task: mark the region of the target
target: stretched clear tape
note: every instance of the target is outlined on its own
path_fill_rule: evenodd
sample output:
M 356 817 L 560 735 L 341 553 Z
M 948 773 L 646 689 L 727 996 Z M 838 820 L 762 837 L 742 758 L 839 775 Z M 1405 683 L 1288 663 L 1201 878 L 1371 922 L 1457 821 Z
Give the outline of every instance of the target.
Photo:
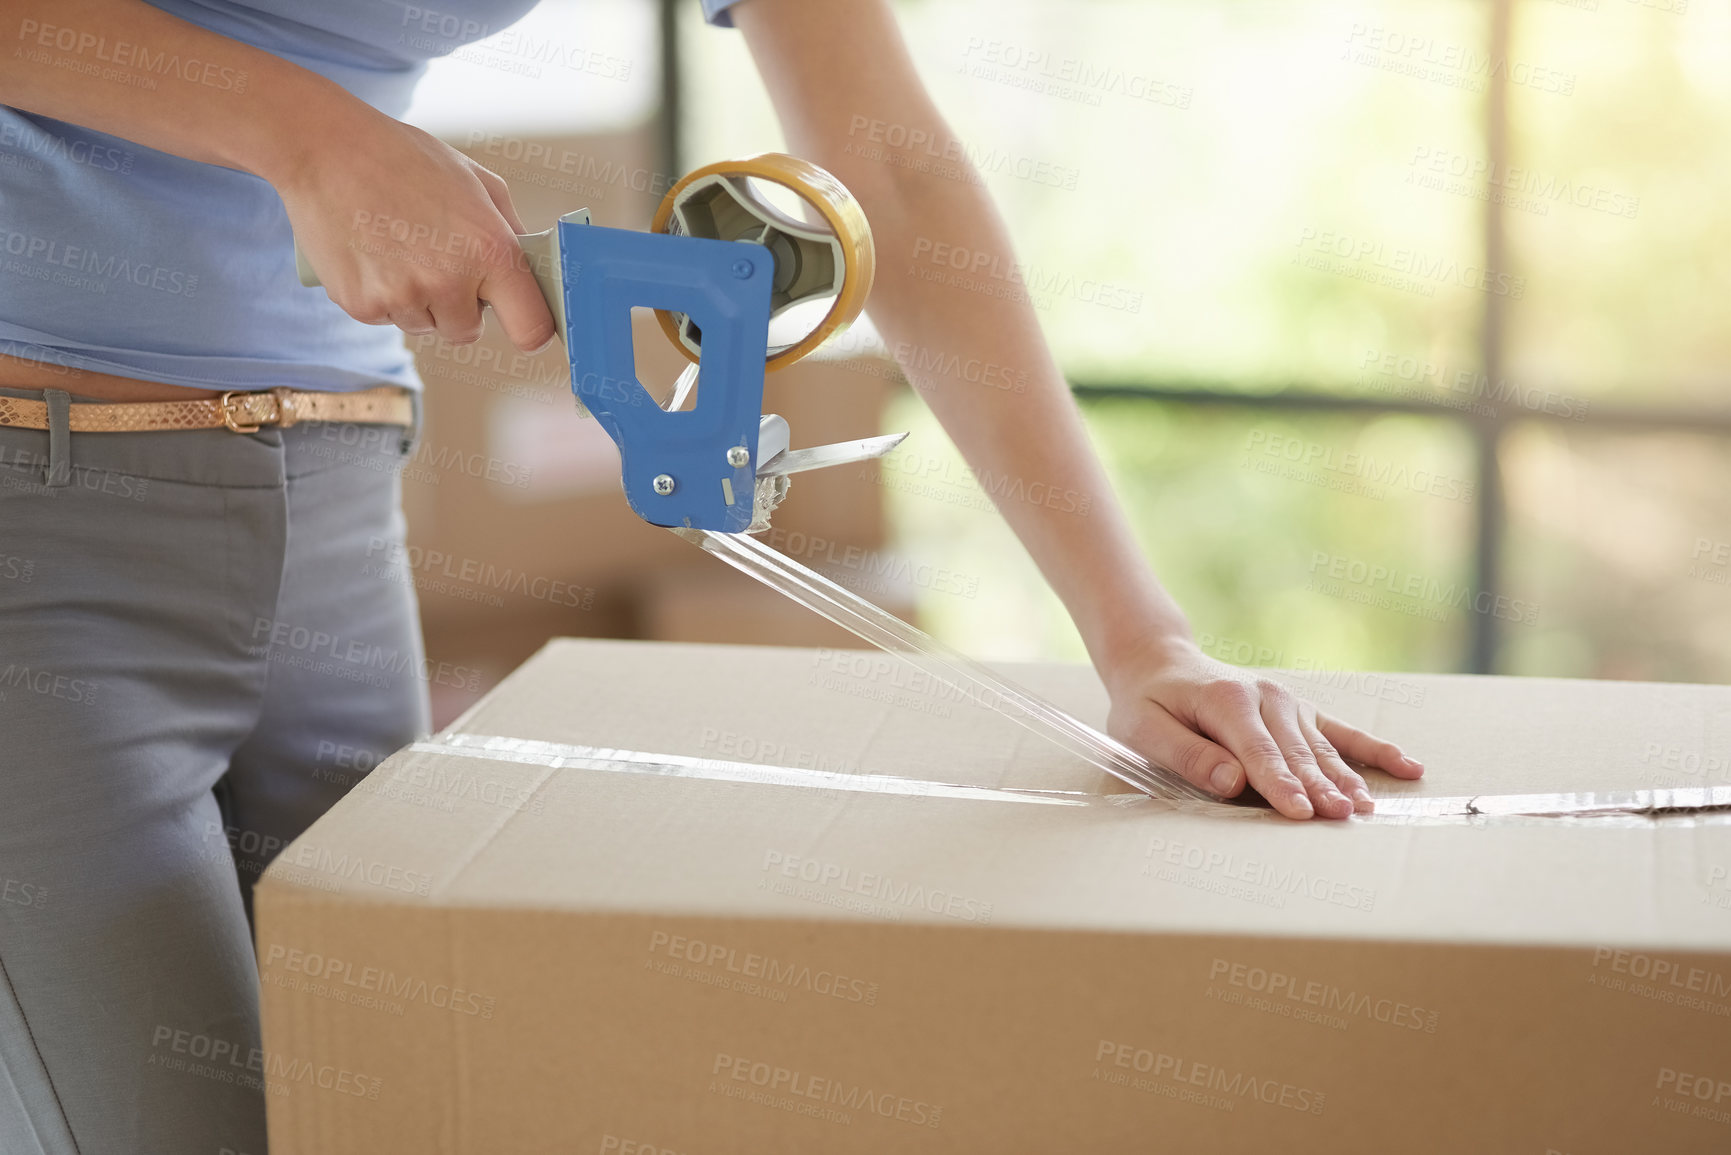
M 734 568 L 894 656 L 902 658 L 965 700 L 992 710 L 1152 797 L 1172 802 L 1224 804 L 1217 797 L 1189 783 L 1183 777 L 1091 727 L 1051 703 L 1015 685 L 860 596 L 747 535 L 675 528 L 673 532 Z
M 681 411 L 696 385 L 699 373 L 699 363 L 692 363 L 683 370 L 676 382 L 673 393 L 664 408 L 669 412 Z
M 934 782 L 887 775 L 848 773 L 612 748 L 582 746 L 511 737 L 447 732 L 412 744 L 411 752 L 477 758 L 560 769 L 568 768 L 881 794 L 1076 806 L 1087 805 L 1091 796 L 1072 792 L 982 787 Z
M 1070 791 L 961 785 L 887 775 L 841 772 L 479 734 L 447 731 L 409 745 L 409 752 L 523 764 L 554 770 L 574 769 L 884 795 L 1079 807 L 1135 807 L 1151 801 L 1146 795 L 1100 795 Z M 1656 820 L 1707 825 L 1731 824 L 1731 786 L 1566 794 L 1379 797 L 1376 813 L 1356 815 L 1354 821 L 1382 825 L 1456 826 L 1590 824 L 1595 827 L 1648 827 Z M 1266 808 L 1210 805 L 1212 819 L 1276 820 L 1275 812 Z

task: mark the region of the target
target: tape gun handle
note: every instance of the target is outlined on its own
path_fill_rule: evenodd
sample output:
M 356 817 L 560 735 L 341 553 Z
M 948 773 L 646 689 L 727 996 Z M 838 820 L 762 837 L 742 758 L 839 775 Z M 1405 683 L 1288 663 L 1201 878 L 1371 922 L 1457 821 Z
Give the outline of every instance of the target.
M 549 229 L 529 234 L 517 234 L 516 239 L 554 319 L 557 335 L 563 343 L 566 338 L 566 322 L 557 225 Z M 319 287 L 323 284 L 297 240 L 293 246 L 297 276 L 303 287 Z M 581 209 L 565 215 L 561 220 L 584 224 L 590 224 L 590 210 Z

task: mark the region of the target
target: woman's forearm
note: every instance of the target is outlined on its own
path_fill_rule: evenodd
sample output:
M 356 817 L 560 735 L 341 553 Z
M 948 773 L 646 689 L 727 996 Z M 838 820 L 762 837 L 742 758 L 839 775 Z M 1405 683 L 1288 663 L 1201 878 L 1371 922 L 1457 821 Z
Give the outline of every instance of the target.
M 137 0 L 0 0 L 0 41 L 6 62 L 0 69 L 0 103 L 109 134 L 187 158 L 246 171 L 275 183 L 299 167 L 303 148 L 320 135 L 340 132 L 345 118 L 367 107 L 331 81 L 271 54 L 196 26 Z
M 868 142 L 887 131 L 867 124 L 848 141 L 815 135 L 790 141 L 791 147 L 829 169 L 859 197 L 873 230 L 879 264 L 869 312 L 906 376 L 936 414 L 1076 622 L 1094 662 L 1105 674 L 1159 643 L 1189 638 L 1189 625 L 1144 560 L 1090 443 L 1076 405 L 1047 345 L 1018 269 L 1006 227 L 975 171 L 951 140 L 940 116 L 928 107 L 894 132 L 902 140 L 917 132 L 931 145 L 909 150 L 909 160 L 932 153 L 948 156 L 942 176 L 878 159 L 893 151 Z

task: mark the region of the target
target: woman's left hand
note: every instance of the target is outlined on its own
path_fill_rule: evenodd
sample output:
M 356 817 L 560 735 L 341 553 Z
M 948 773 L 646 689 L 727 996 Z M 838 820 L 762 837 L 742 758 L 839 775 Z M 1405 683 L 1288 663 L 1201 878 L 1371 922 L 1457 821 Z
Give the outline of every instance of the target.
M 1282 815 L 1300 820 L 1312 817 L 1342 818 L 1374 808 L 1363 778 L 1345 762 L 1346 757 L 1404 779 L 1418 779 L 1424 768 L 1394 745 L 1325 715 L 1283 685 L 1253 670 L 1239 669 L 1208 657 L 1185 639 L 1154 646 L 1107 676 L 1112 705 L 1108 732 L 1156 762 L 1178 772 L 1195 785 L 1227 798 L 1241 793 L 1247 782 Z

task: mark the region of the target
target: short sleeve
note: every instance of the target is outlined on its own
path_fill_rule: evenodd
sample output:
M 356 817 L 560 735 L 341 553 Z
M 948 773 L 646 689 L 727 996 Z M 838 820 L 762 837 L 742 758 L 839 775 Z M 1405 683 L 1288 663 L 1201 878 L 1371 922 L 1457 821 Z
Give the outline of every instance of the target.
M 741 0 L 701 0 L 702 8 L 706 22 L 719 27 L 734 27 L 728 10 Z

